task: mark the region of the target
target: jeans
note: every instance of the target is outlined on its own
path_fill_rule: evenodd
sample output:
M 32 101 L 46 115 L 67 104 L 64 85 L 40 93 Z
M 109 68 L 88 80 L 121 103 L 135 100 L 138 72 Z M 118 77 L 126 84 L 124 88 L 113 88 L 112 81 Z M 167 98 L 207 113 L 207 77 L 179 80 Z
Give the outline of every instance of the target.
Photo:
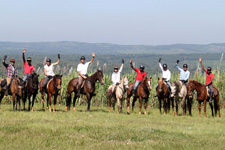
M 47 84 L 52 77 L 53 76 L 46 76 L 43 83 L 43 87 L 42 85 L 43 88 L 46 87 Z
M 30 78 L 31 74 L 25 74 L 23 80 L 24 82 L 29 76 Z
M 138 79 L 135 83 L 134 87 L 134 91 L 136 91 L 138 86 L 141 81 L 139 80 Z

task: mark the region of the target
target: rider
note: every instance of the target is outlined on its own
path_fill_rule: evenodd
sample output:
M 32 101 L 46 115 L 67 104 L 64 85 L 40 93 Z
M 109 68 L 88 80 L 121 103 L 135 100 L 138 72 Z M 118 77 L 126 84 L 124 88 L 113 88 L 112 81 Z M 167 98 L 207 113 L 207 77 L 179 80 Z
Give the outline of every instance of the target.
M 179 71 L 180 73 L 180 81 L 181 81 L 186 85 L 187 85 L 190 73 L 187 69 L 188 67 L 188 65 L 187 64 L 183 64 L 183 69 L 182 69 L 178 66 L 179 62 L 179 60 L 177 60 L 176 67 Z
M 13 76 L 17 77 L 17 70 L 15 66 L 14 67 L 15 61 L 15 59 L 13 58 L 10 59 L 10 64 L 6 64 L 5 61 L 7 57 L 7 55 L 5 55 L 3 59 L 3 64 L 6 68 L 7 70 L 7 79 L 6 77 L 7 82 L 5 94 L 7 97 L 8 93 L 8 89 L 11 82 L 11 80 Z
M 208 86 L 210 93 L 210 98 L 209 103 L 212 103 L 212 100 L 214 91 L 213 82 L 212 82 L 214 78 L 214 74 L 211 72 L 212 68 L 210 67 L 207 68 L 207 70 L 205 69 L 202 63 L 202 59 L 200 56 L 199 61 L 202 67 L 206 74 L 206 81 L 205 85 Z
M 32 60 L 31 57 L 28 57 L 26 62 L 25 58 L 25 54 L 26 50 L 25 48 L 23 51 L 22 59 L 23 57 L 24 67 L 24 76 L 23 81 L 24 81 L 29 77 L 31 76 L 33 70 L 34 72 L 35 70 L 35 69 L 33 65 L 31 63 Z
M 169 81 L 171 77 L 171 73 L 167 68 L 167 64 L 165 64 L 161 65 L 161 59 L 163 58 L 160 58 L 159 61 L 159 66 L 162 72 L 162 77 L 164 81 L 165 82 L 166 82 L 169 88 L 170 91 L 171 89 L 171 85 Z M 156 86 L 156 92 L 158 87 L 158 83 Z M 157 96 L 157 92 L 156 93 L 156 98 Z
M 118 66 L 114 66 L 114 72 L 112 74 L 112 79 L 113 85 L 112 85 L 108 88 L 113 94 L 116 86 L 116 85 L 120 84 L 120 77 L 124 64 L 124 59 L 122 59 L 122 63 L 120 68 L 120 70 Z
M 51 63 L 51 59 L 49 58 L 47 58 L 46 63 L 45 67 L 44 65 L 44 70 L 45 78 L 42 86 L 43 90 L 44 93 L 46 89 L 46 86 L 49 80 L 54 76 L 55 76 L 54 72 L 53 71 L 54 66 L 58 64 L 59 64 L 60 58 L 60 54 L 58 54 L 58 58 L 57 62 L 53 63 Z
M 89 64 L 90 64 L 94 61 L 95 55 L 92 51 L 92 58 L 89 62 L 85 62 L 85 57 L 83 56 L 82 55 L 80 59 L 81 63 L 79 65 L 78 63 L 77 70 L 77 71 L 79 75 L 78 90 L 77 96 L 81 96 L 80 95 L 81 86 L 83 81 L 84 80 L 88 77 L 86 77 L 87 73 L 87 71 Z
M 137 75 L 136 73 L 136 79 L 133 91 L 133 93 L 134 97 L 137 93 L 137 88 L 139 84 L 143 79 L 143 78 L 147 76 L 146 72 L 144 72 L 144 66 L 142 65 L 141 64 L 140 69 L 135 68 L 132 64 L 132 60 L 133 61 L 131 58 L 130 63 L 131 67 L 135 72 L 136 70 Z

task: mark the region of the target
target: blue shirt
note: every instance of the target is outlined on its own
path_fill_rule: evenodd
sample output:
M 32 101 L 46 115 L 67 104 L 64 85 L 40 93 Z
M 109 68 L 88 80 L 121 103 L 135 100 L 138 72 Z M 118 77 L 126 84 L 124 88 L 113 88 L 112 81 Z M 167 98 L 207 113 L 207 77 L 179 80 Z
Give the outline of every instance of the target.
M 180 74 L 180 80 L 185 80 L 186 82 L 189 78 L 190 72 L 188 70 L 184 71 L 183 69 L 179 68 L 178 64 L 176 64 L 176 68 L 179 70 Z

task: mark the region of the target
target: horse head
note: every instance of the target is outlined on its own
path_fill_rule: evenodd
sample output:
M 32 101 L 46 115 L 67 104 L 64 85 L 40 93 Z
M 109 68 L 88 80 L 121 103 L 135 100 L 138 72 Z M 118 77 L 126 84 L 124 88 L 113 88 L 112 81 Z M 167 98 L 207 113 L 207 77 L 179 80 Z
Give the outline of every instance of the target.
M 177 87 L 176 82 L 171 82 L 171 97 L 174 97 L 176 95 Z
M 126 90 L 129 89 L 129 84 L 128 77 L 124 76 L 123 77 L 122 81 L 124 86 Z
M 17 90 L 18 88 L 17 93 L 20 97 L 21 96 L 23 95 L 24 91 L 24 81 L 20 78 L 16 78 L 17 88 L 18 86 Z M 13 86 L 13 85 L 12 84 L 12 86 Z
M 195 91 L 195 86 L 194 81 L 191 81 L 190 79 L 189 83 L 187 95 L 190 97 L 188 98 L 192 98 L 193 94 L 194 89 Z
M 103 72 L 101 70 L 97 70 L 97 81 L 98 79 L 102 86 L 103 85 L 104 85 Z
M 38 77 L 40 76 L 35 73 L 34 72 L 31 76 L 32 80 L 32 85 L 33 89 L 37 90 L 38 88 Z
M 160 94 L 159 95 L 164 92 L 164 88 L 165 84 L 163 80 L 163 79 L 158 78 L 158 91 L 156 91 Z
M 62 79 L 62 75 L 55 75 L 53 79 L 53 83 L 56 88 L 58 89 L 56 90 L 60 90 L 61 88 Z
M 152 77 L 148 78 L 146 76 L 143 80 L 143 84 L 150 92 L 151 88 L 151 81 Z

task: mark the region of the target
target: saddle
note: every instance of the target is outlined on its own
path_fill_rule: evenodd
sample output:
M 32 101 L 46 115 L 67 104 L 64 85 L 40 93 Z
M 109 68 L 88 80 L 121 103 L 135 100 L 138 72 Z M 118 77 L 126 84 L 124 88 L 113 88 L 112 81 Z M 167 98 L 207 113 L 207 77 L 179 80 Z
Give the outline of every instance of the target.
M 210 88 L 209 90 L 208 86 L 206 86 L 207 94 L 208 97 L 210 97 Z M 213 95 L 213 97 L 217 96 L 218 94 L 217 90 L 214 90 Z M 215 88 L 214 87 L 214 89 L 215 89 Z

